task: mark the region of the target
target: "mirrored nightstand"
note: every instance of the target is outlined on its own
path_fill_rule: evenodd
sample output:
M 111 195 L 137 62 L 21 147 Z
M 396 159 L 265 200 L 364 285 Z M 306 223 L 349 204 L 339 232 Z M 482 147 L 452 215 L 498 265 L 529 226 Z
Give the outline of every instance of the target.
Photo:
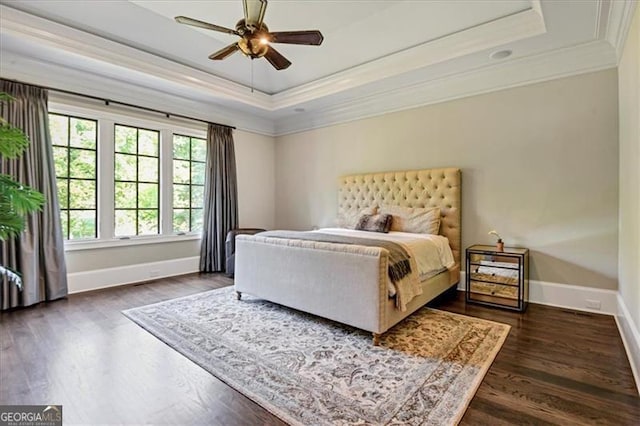
M 466 285 L 465 298 L 467 303 L 475 303 L 519 311 L 525 311 L 529 300 L 529 281 L 528 258 L 529 250 L 524 248 L 505 247 L 503 251 L 498 251 L 495 246 L 483 245 L 474 245 L 466 249 Z

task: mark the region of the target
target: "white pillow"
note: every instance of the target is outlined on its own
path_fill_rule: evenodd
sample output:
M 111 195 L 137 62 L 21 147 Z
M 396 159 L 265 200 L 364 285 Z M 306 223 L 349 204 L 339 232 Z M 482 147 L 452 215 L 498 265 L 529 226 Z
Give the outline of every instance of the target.
M 435 207 L 431 208 L 414 208 L 395 206 L 381 206 L 379 214 L 391 214 L 393 218 L 391 227 L 391 231 L 396 231 L 413 233 L 430 234 L 437 235 L 439 232 L 441 216 L 440 208 Z
M 342 228 L 351 229 L 355 229 L 361 216 L 366 215 L 377 215 L 378 206 L 374 206 L 363 209 L 353 209 L 344 211 L 338 216 L 337 221 L 337 226 Z

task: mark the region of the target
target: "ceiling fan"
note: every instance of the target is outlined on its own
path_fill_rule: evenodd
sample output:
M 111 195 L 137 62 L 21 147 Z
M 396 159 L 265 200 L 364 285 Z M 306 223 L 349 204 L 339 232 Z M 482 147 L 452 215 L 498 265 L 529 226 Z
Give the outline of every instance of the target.
M 288 68 L 292 63 L 272 47 L 270 43 L 280 43 L 306 45 L 321 45 L 324 36 L 317 30 L 270 32 L 267 26 L 263 21 L 267 5 L 267 0 L 243 0 L 244 10 L 244 19 L 239 20 L 234 29 L 227 28 L 184 16 L 178 16 L 174 19 L 179 23 L 220 32 L 240 36 L 238 41 L 210 55 L 208 59 L 217 60 L 222 60 L 239 50 L 246 56 L 252 59 L 265 57 L 273 67 L 279 70 Z

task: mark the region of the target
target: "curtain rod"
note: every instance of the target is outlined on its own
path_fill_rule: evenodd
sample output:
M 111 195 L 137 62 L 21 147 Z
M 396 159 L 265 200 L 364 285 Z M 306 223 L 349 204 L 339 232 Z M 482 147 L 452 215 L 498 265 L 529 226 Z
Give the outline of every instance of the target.
M 75 92 L 61 89 L 24 82 L 17 80 L 3 78 L 3 80 L 35 87 L 47 90 L 91 99 L 103 102 L 107 105 L 114 104 L 160 114 L 164 115 L 168 118 L 173 117 L 195 121 L 207 124 L 212 124 L 230 128 L 235 130 L 237 128 L 234 126 L 212 122 L 201 119 L 173 113 L 168 113 L 168 112 L 123 102 Z

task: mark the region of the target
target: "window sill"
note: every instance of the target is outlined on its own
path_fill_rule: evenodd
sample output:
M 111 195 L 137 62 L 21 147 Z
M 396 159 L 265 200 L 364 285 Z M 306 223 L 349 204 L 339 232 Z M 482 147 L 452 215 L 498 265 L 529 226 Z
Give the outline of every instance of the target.
M 145 236 L 137 237 L 131 237 L 128 239 L 121 239 L 117 238 L 97 240 L 73 241 L 66 241 L 64 244 L 64 248 L 65 252 L 107 248 L 124 247 L 151 244 L 155 244 L 175 242 L 195 240 L 201 240 L 201 234 L 191 234 L 179 235 L 175 234 L 173 235 Z

